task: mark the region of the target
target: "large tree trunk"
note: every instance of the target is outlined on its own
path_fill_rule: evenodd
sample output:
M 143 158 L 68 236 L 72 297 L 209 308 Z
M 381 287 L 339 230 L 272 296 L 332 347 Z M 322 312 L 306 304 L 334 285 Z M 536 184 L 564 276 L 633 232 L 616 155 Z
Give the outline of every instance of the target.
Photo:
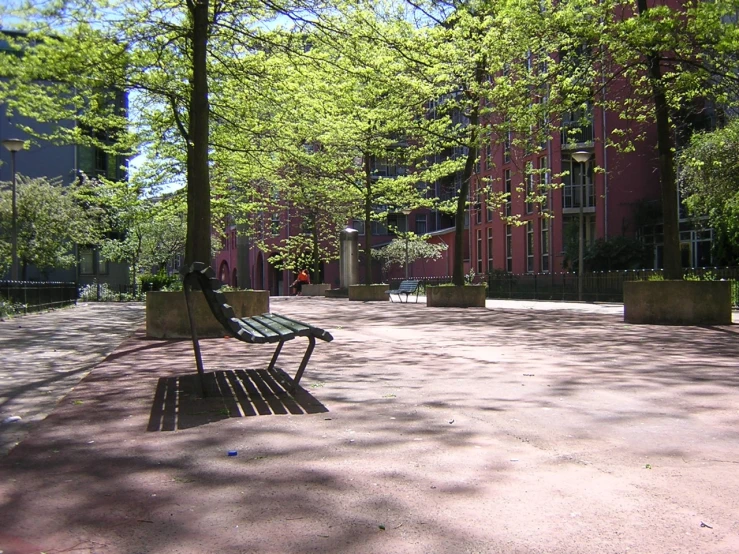
M 464 242 L 465 238 L 464 225 L 471 180 L 478 150 L 477 147 L 477 128 L 479 117 L 477 108 L 473 108 L 469 116 L 469 123 L 471 131 L 467 157 L 463 171 L 462 182 L 457 201 L 457 206 L 455 216 L 455 228 L 453 270 L 452 281 L 455 286 L 462 286 L 465 284 L 464 263 Z
M 187 265 L 195 261 L 200 261 L 210 265 L 211 257 L 211 222 L 208 153 L 209 123 L 209 109 L 207 71 L 207 46 L 209 30 L 209 0 L 193 0 L 191 7 L 193 30 L 193 68 L 189 120 L 189 141 L 187 155 L 187 180 L 188 222 L 185 255 L 185 261 Z
M 658 56 L 649 56 L 649 73 L 652 83 L 652 93 L 656 112 L 657 134 L 660 174 L 661 178 L 661 198 L 663 218 L 663 266 L 665 279 L 683 279 L 682 271 L 679 234 L 678 193 L 671 134 L 667 101 L 662 82 Z
M 648 72 L 652 89 L 652 98 L 655 108 L 660 175 L 661 181 L 661 198 L 663 218 L 663 266 L 665 279 L 683 279 L 681 260 L 679 234 L 678 193 L 669 117 L 669 109 L 662 79 L 659 54 L 651 52 L 647 57 Z M 646 0 L 638 0 L 637 4 L 640 15 L 645 13 L 649 10 Z
M 371 251 L 372 247 L 371 240 L 372 188 L 371 165 L 370 167 L 371 157 L 369 153 L 364 153 L 365 187 L 365 208 L 364 212 L 365 238 L 364 242 L 365 272 L 365 284 L 368 285 L 372 284 L 372 262 Z

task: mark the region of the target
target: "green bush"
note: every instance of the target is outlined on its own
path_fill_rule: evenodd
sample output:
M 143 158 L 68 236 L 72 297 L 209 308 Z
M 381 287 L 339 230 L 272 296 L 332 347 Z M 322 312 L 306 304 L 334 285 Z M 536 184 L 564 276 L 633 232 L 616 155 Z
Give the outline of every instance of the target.
M 169 275 L 163 270 L 156 274 L 142 274 L 138 278 L 142 292 L 153 291 L 159 291 L 164 289 L 173 290 L 172 287 L 177 285 L 175 283 L 180 282 L 179 276 L 173 275 Z
M 14 315 L 19 313 L 23 313 L 25 309 L 25 305 L 21 303 L 11 301 L 4 298 L 0 296 L 0 320 L 8 318 Z

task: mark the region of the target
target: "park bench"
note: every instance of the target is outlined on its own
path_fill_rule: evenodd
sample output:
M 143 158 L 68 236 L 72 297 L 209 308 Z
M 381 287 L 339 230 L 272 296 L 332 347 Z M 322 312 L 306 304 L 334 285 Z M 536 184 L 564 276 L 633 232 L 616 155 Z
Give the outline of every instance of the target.
M 273 313 L 268 313 L 257 316 L 241 318 L 236 317 L 233 309 L 227 302 L 223 293 L 218 290 L 222 284 L 214 276 L 213 270 L 202 263 L 196 261 L 183 276 L 183 287 L 185 294 L 197 368 L 201 383 L 203 396 L 207 396 L 204 383 L 204 371 L 191 302 L 193 292 L 199 289 L 204 295 L 210 310 L 229 336 L 247 343 L 258 344 L 277 344 L 267 370 L 272 371 L 285 342 L 296 337 L 307 337 L 308 345 L 297 372 L 290 383 L 286 383 L 286 388 L 295 393 L 315 346 L 317 338 L 329 342 L 333 340 L 332 335 L 323 329 Z
M 399 302 L 402 302 L 402 296 L 404 293 L 406 300 L 406 304 L 408 301 L 409 295 L 415 293 L 416 295 L 415 301 L 417 304 L 420 286 L 422 282 L 415 280 L 402 280 L 398 288 L 386 291 L 389 295 L 391 302 L 393 302 L 392 298 L 392 294 L 396 294 L 399 298 Z

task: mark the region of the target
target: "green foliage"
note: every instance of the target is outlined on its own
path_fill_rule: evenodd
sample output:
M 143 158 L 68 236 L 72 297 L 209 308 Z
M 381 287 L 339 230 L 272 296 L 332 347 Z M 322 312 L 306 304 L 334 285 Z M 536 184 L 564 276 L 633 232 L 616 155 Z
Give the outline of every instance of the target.
M 33 264 L 42 271 L 54 268 L 72 267 L 76 262 L 73 247 L 74 243 L 85 244 L 96 244 L 101 238 L 103 229 L 99 220 L 99 213 L 96 208 L 82 205 L 75 196 L 73 188 L 62 186 L 61 180 L 31 179 L 19 175 L 17 181 L 17 199 L 18 259 L 24 273 L 27 266 Z M 10 248 L 9 248 L 12 225 L 12 196 L 10 188 L 7 183 L 2 183 L 0 193 L 0 266 L 9 266 Z
M 140 301 L 144 300 L 144 294 L 140 292 L 133 293 L 125 292 L 117 292 L 111 289 L 108 283 L 99 283 L 93 280 L 93 283 L 82 286 L 79 292 L 79 301 L 119 302 Z
M 145 273 L 138 276 L 138 280 L 141 286 L 142 292 L 163 290 L 164 288 L 168 289 L 177 283 L 182 281 L 178 275 L 169 275 L 162 270 L 156 274 Z
M 382 248 L 372 250 L 372 255 L 376 258 L 382 260 L 384 269 L 387 270 L 396 265 L 402 267 L 405 265 L 406 261 L 410 264 L 420 259 L 429 260 L 435 260 L 440 258 L 443 252 L 449 247 L 445 244 L 433 244 L 428 242 L 429 235 L 419 236 L 412 232 L 407 233 L 403 233 L 403 237 L 395 238 L 388 244 Z
M 651 248 L 638 239 L 620 236 L 607 239 L 600 239 L 589 245 L 584 255 L 588 271 L 634 270 L 649 267 L 652 254 Z
M 708 223 L 714 230 L 714 258 L 719 264 L 734 265 L 739 263 L 739 120 L 732 120 L 723 128 L 707 133 L 700 133 L 693 136 L 689 146 L 681 152 L 679 180 L 683 196 L 690 214 L 696 217 L 707 217 Z
M 108 233 L 101 243 L 101 253 L 108 260 L 129 264 L 132 282 L 136 283 L 136 276 L 142 270 L 146 271 L 152 268 L 163 268 L 177 256 L 183 256 L 185 248 L 185 208 L 182 195 L 177 194 L 155 199 L 140 196 L 141 187 L 137 186 L 135 181 L 119 183 L 106 181 L 94 181 L 94 195 L 90 200 L 91 204 L 100 206 L 105 213 Z
M 21 303 L 13 302 L 4 298 L 5 297 L 0 296 L 0 320 L 7 319 L 17 314 L 25 312 L 25 306 Z
M 711 271 L 706 271 L 708 272 L 698 274 L 694 273 L 686 273 L 683 278 L 687 281 L 713 281 L 717 280 L 717 276 Z

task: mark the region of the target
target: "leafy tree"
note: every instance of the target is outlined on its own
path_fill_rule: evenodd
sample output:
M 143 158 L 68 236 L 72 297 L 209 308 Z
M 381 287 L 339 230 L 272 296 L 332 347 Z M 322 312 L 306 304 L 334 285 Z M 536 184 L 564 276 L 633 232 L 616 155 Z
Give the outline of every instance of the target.
M 584 259 L 587 271 L 608 271 L 641 269 L 649 266 L 651 249 L 641 241 L 635 238 L 618 236 L 608 239 L 598 239 L 586 249 Z
M 685 203 L 691 215 L 698 217 L 707 217 L 708 223 L 714 230 L 714 257 L 724 264 L 736 264 L 739 258 L 739 198 L 739 120 L 732 120 L 724 127 L 711 132 L 694 134 L 689 146 L 679 154 L 679 180 Z
M 395 265 L 402 267 L 406 265 L 406 263 L 411 264 L 420 259 L 429 260 L 437 260 L 448 247 L 446 244 L 433 244 L 428 242 L 429 236 L 427 235 L 419 236 L 412 232 L 407 232 L 401 237 L 395 238 L 388 244 L 382 248 L 378 249 L 373 249 L 372 254 L 383 262 L 383 268 L 387 271 Z
M 108 215 L 108 232 L 101 244 L 101 254 L 108 260 L 129 264 L 131 282 L 136 285 L 139 272 L 164 269 L 176 256 L 183 256 L 185 249 L 185 220 L 186 214 L 183 194 L 157 199 L 142 197 L 138 188 L 129 183 L 103 183 L 98 189 L 98 201 L 105 209 Z
M 682 273 L 679 241 L 678 196 L 674 151 L 681 141 L 695 129 L 697 116 L 711 104 L 727 108 L 737 100 L 737 43 L 736 6 L 732 1 L 681 3 L 677 5 L 652 5 L 645 0 L 637 0 L 633 3 L 624 3 L 616 9 L 606 8 L 599 19 L 599 33 L 587 44 L 591 62 L 601 69 L 608 94 L 596 95 L 594 99 L 608 109 L 616 110 L 624 120 L 626 128 L 615 130 L 611 139 L 619 147 L 633 148 L 633 137 L 642 138 L 649 123 L 655 122 L 663 209 L 664 249 L 664 274 L 666 279 L 682 279 Z
M 403 78 L 405 61 L 388 48 L 385 42 L 367 39 L 375 24 L 387 35 L 401 36 L 411 28 L 401 22 L 385 24 L 376 20 L 372 11 L 358 7 L 325 19 L 317 27 L 304 35 L 281 34 L 273 39 L 281 42 L 281 66 L 287 69 L 286 78 L 272 95 L 278 102 L 272 109 L 278 124 L 269 133 L 277 147 L 275 173 L 267 179 L 275 187 L 278 204 L 293 203 L 304 213 L 307 228 L 311 228 L 313 261 L 335 259 L 338 253 L 338 232 L 351 217 L 363 220 L 366 232 L 363 247 L 366 267 L 365 281 L 368 285 L 372 279 L 371 230 L 373 221 L 381 221 L 392 211 L 420 206 L 425 203 L 417 186 L 418 177 L 383 175 L 377 170 L 380 164 L 405 167 L 411 161 L 412 148 L 406 139 L 422 113 L 426 95 Z M 270 261 L 291 264 L 296 255 L 287 252 Z M 306 248 L 301 239 L 292 238 L 283 248 Z M 298 53 L 291 43 L 302 45 Z
M 68 187 L 64 187 L 60 180 L 30 179 L 19 175 L 17 181 L 17 231 L 18 257 L 21 267 L 22 278 L 27 279 L 27 267 L 32 264 L 43 272 L 55 268 L 64 268 L 73 267 L 76 262 L 73 246 L 77 243 L 84 244 L 95 244 L 102 238 L 102 231 L 96 211 L 87 209 L 78 203 Z M 12 219 L 11 192 L 5 185 L 0 195 L 0 234 L 3 244 L 10 244 Z M 9 265 L 9 260 L 3 259 L 2 266 Z M 3 247 L 0 254 L 6 252 Z
M 171 175 L 186 174 L 187 194 L 187 231 L 186 262 L 209 259 L 211 254 L 210 125 L 212 119 L 243 132 L 226 96 L 211 98 L 210 89 L 216 79 L 238 75 L 250 53 L 262 47 L 260 35 L 268 20 L 281 13 L 292 15 L 293 3 L 275 4 L 270 2 L 189 0 L 141 3 L 71 0 L 53 6 L 41 1 L 26 2 L 18 10 L 9 5 L 7 13 L 38 33 L 14 41 L 22 56 L 3 56 L 0 69 L 9 79 L 0 87 L 0 99 L 10 102 L 10 108 L 37 121 L 61 123 L 48 138 L 68 142 L 92 141 L 102 148 L 129 150 L 134 140 L 122 140 L 126 116 L 118 110 L 101 108 L 111 105 L 107 98 L 116 91 L 136 91 L 133 108 L 139 117 L 136 140 L 156 153 Z M 300 9 L 310 6 L 301 2 Z M 215 87 L 216 96 L 222 87 Z
M 524 183 L 543 171 L 521 163 L 526 155 L 540 151 L 542 146 L 561 125 L 562 114 L 581 108 L 590 95 L 589 71 L 575 73 L 567 58 L 559 55 L 578 42 L 584 33 L 582 21 L 588 22 L 593 12 L 588 5 L 578 5 L 582 12 L 578 17 L 571 2 L 468 2 L 410 2 L 422 27 L 417 39 L 407 47 L 418 79 L 431 85 L 433 103 L 429 121 L 433 121 L 420 136 L 429 161 L 419 168 L 429 182 L 454 176 L 457 193 L 453 210 L 455 221 L 455 245 L 453 267 L 453 283 L 458 286 L 464 285 L 464 221 L 470 198 L 485 195 L 488 208 L 499 211 L 502 219 L 512 225 L 521 224 L 520 216 L 510 209 L 513 193 L 525 197 L 527 202 L 543 202 L 549 189 L 548 179 L 536 179 L 541 182 L 533 190 Z M 478 177 L 482 151 L 486 151 L 485 162 L 492 166 L 493 153 L 502 151 L 519 170 L 523 178 L 512 191 L 503 190 L 503 182 Z

